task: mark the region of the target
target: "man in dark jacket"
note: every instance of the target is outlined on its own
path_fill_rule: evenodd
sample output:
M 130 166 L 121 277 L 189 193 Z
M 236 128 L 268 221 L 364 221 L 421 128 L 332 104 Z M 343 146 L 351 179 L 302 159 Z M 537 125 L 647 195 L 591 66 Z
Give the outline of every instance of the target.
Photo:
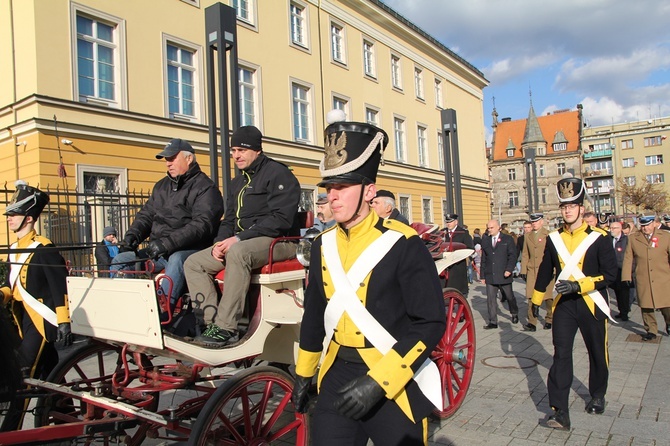
M 474 249 L 473 242 L 468 230 L 459 225 L 458 214 L 449 213 L 445 215 L 445 240 L 447 243 L 451 241 L 455 242 L 462 243 L 469 249 Z M 463 296 L 467 297 L 468 293 L 467 258 L 450 266 L 447 270 L 448 276 L 446 286 L 457 289 Z
M 622 233 L 622 223 L 618 221 L 613 221 L 610 225 L 610 231 L 613 245 L 617 261 L 618 271 L 616 279 L 610 286 L 614 291 L 616 296 L 619 314 L 614 317 L 625 322 L 629 320 L 628 315 L 630 311 L 630 283 L 627 281 L 622 281 L 622 270 L 624 258 L 628 241 L 628 237 Z
M 370 203 L 372 209 L 382 218 L 389 218 L 397 220 L 409 226 L 409 222 L 406 217 L 402 215 L 396 207 L 395 195 L 391 192 L 387 190 L 378 190 L 375 196 Z
M 487 223 L 488 236 L 482 240 L 482 255 L 480 271 L 481 283 L 486 285 L 489 322 L 483 329 L 493 329 L 498 328 L 497 311 L 497 296 L 499 289 L 508 302 L 513 324 L 518 323 L 518 306 L 512 289 L 513 273 L 517 259 L 515 242 L 511 236 L 500 231 L 500 223 L 496 220 L 492 220 Z
M 252 270 L 268 263 L 269 249 L 273 239 L 280 236 L 299 235 L 298 208 L 301 190 L 299 182 L 288 167 L 266 156 L 262 151 L 262 134 L 255 126 L 244 126 L 236 130 L 231 137 L 231 151 L 233 159 L 240 173 L 233 181 L 227 194 L 225 215 L 220 224 L 214 245 L 196 253 L 188 259 L 184 267 L 190 296 L 195 305 L 196 317 L 200 323 L 208 324 L 206 330 L 195 338 L 196 342 L 210 348 L 219 348 L 238 340 L 237 323 L 244 310 L 245 297 L 249 288 Z M 295 256 L 295 243 L 277 243 L 273 249 L 273 260 L 284 260 Z M 226 271 L 224 291 L 219 304 L 214 278 L 224 267 Z
M 211 244 L 223 212 L 223 202 L 221 194 L 212 181 L 200 168 L 196 161 L 193 147 L 186 141 L 179 139 L 173 139 L 166 146 L 163 151 L 156 155 L 157 160 L 165 158 L 168 171 L 166 177 L 157 182 L 148 201 L 137 214 L 133 223 L 126 233 L 122 243 L 125 252 L 121 252 L 114 260 L 110 270 L 133 269 L 137 258 L 150 258 L 155 260 L 155 271 L 165 270 L 165 274 L 172 280 L 173 287 L 170 296 L 170 302 L 173 307 L 185 289 L 183 266 L 187 257 Z M 150 241 L 148 247 L 136 254 L 137 246 L 148 237 Z M 162 285 L 163 294 L 168 295 L 169 281 L 165 280 Z

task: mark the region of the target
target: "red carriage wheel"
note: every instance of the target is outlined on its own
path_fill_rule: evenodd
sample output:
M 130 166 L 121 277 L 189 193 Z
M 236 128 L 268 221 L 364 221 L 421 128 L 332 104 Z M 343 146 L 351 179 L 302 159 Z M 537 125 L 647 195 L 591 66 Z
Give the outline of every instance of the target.
M 443 406 L 441 410 L 434 410 L 435 414 L 441 418 L 448 418 L 456 412 L 464 400 L 470 385 L 474 369 L 475 353 L 475 332 L 473 316 L 470 306 L 463 295 L 453 288 L 446 288 L 443 293 L 445 305 L 446 327 L 444 335 L 431 355 L 431 359 L 435 362 L 439 370 L 444 390 L 443 395 Z
M 306 416 L 295 412 L 290 399 L 294 381 L 290 375 L 273 367 L 254 367 L 240 372 L 225 381 L 212 395 L 198 417 L 192 431 L 190 444 L 199 446 L 210 445 L 241 445 L 258 446 L 274 444 L 278 442 L 303 446 L 308 444 L 308 428 Z
M 46 381 L 71 387 L 79 391 L 89 392 L 95 389 L 107 389 L 111 387 L 112 376 L 122 366 L 121 347 L 91 341 L 77 348 L 57 364 L 48 377 Z M 81 420 L 87 412 L 87 404 L 83 401 L 62 395 L 53 394 L 38 399 L 35 412 L 35 426 L 39 427 Z M 128 445 L 140 445 L 143 441 L 150 426 L 141 422 L 137 427 L 126 432 L 117 432 L 113 434 L 115 438 L 120 438 Z M 138 403 L 146 410 L 156 411 L 158 407 L 158 393 L 154 393 L 153 398 L 147 401 L 123 401 L 131 404 Z M 139 368 L 134 362 L 132 355 L 128 354 L 127 361 L 129 375 L 133 375 Z M 151 363 L 146 356 L 142 356 L 143 368 L 152 367 Z M 116 439 L 104 438 L 101 444 L 115 444 Z

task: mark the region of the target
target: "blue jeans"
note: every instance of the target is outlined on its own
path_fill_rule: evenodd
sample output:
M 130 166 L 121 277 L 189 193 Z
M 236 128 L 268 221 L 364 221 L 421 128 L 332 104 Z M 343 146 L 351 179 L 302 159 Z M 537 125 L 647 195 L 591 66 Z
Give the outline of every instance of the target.
M 170 301 L 173 306 L 184 292 L 185 288 L 184 263 L 189 256 L 198 250 L 183 250 L 172 253 L 167 260 L 162 256 L 154 260 L 155 268 L 155 272 L 163 271 L 172 280 L 173 286 Z M 137 266 L 138 257 L 133 251 L 119 253 L 113 260 L 110 268 L 112 277 L 116 276 L 116 272 L 120 271 L 143 270 L 143 265 Z M 164 294 L 167 294 L 169 285 L 168 281 L 163 281 L 161 285 Z M 139 251 L 140 258 L 145 258 L 144 251 Z

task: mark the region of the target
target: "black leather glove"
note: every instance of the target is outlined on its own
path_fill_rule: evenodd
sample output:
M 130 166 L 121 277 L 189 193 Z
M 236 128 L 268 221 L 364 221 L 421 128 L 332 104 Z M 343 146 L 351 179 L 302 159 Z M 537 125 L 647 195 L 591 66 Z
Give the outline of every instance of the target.
M 520 274 L 520 276 L 525 283 L 527 280 L 527 274 Z
M 167 250 L 163 243 L 159 240 L 152 240 L 149 244 L 146 250 L 146 254 L 149 258 L 154 259 L 158 259 L 158 257 L 167 253 Z
M 631 281 L 623 281 L 623 283 L 626 287 L 631 288 L 634 286 L 633 282 Z
M 118 243 L 119 248 L 119 252 L 123 252 L 136 251 L 139 245 L 140 241 L 135 235 L 131 234 L 126 234 L 123 240 Z
M 580 293 L 580 286 L 578 282 L 572 281 L 562 280 L 557 282 L 555 288 L 558 293 L 563 294 Z
M 70 323 L 60 323 L 57 328 L 56 342 L 59 346 L 66 347 L 72 345 L 73 341 L 73 335 L 71 329 Z
M 338 392 L 341 396 L 333 403 L 335 409 L 345 416 L 354 420 L 358 420 L 368 413 L 381 399 L 385 397 L 385 392 L 381 386 L 368 375 L 364 375 L 351 381 L 341 388 Z
M 539 314 L 539 312 L 540 306 L 535 304 L 531 304 L 532 306 L 532 315 L 536 318 L 538 318 Z
M 296 412 L 301 413 L 305 413 L 309 399 L 308 391 L 312 381 L 312 377 L 308 378 L 297 375 L 296 374 L 296 378 L 292 393 L 291 400 L 295 407 Z

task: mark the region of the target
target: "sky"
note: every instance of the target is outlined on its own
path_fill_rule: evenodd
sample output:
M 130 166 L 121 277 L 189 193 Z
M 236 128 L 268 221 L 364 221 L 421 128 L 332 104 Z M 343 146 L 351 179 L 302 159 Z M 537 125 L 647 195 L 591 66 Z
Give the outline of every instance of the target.
M 531 99 L 536 113 L 540 115 L 563 109 L 574 109 L 581 102 L 586 123 L 593 126 L 650 119 L 670 115 L 670 1 L 663 0 L 382 0 L 389 6 L 483 72 L 490 85 L 484 89 L 484 116 L 487 138 L 490 143 L 493 100 L 500 119 L 509 117 L 514 120 L 527 118 Z

